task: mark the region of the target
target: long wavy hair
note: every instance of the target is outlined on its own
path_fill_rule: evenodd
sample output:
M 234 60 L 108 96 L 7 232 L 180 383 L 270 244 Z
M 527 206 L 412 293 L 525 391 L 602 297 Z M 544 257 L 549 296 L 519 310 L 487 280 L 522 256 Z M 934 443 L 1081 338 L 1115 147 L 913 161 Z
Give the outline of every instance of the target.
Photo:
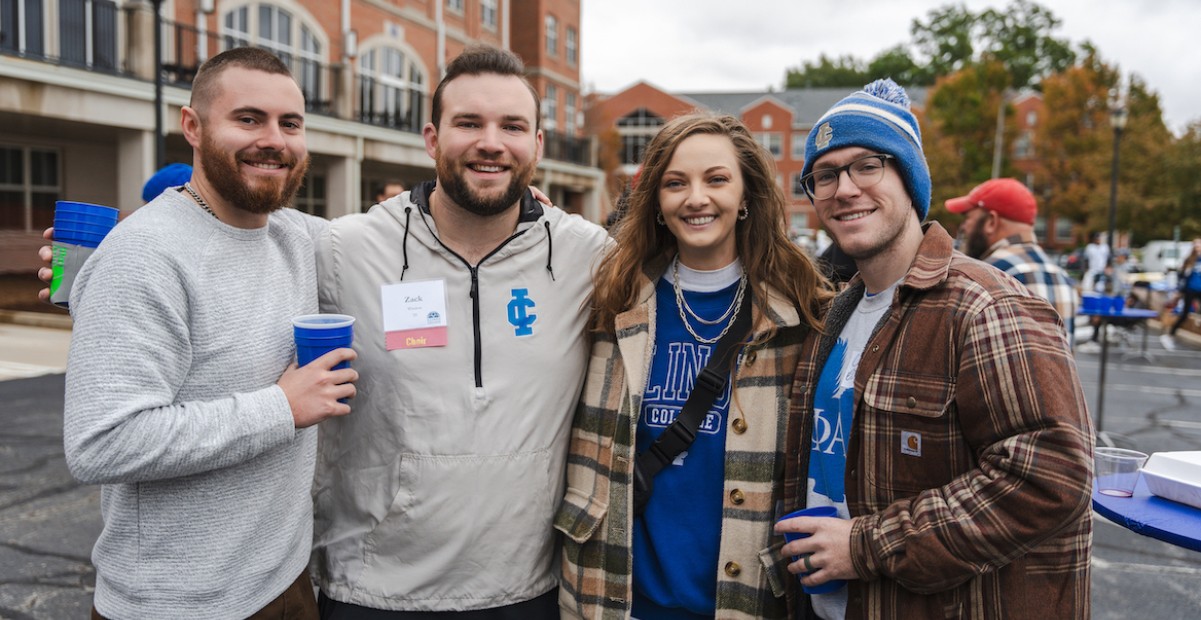
M 676 118 L 666 124 L 647 146 L 639 178 L 629 197 L 628 210 L 613 233 L 616 242 L 599 265 L 591 305 L 593 330 L 613 333 L 615 329 L 615 317 L 637 304 L 640 287 L 639 273 L 646 273 L 651 265 L 662 265 L 677 253 L 677 239 L 666 226 L 658 224 L 656 218 L 660 211 L 659 192 L 663 177 L 679 144 L 689 137 L 702 134 L 720 135 L 729 138 L 735 147 L 744 184 L 744 201 L 748 208 L 748 217 L 735 223 L 736 250 L 755 302 L 754 324 L 762 329 L 768 288 L 773 289 L 798 309 L 802 323 L 820 331 L 822 305 L 832 294 L 830 285 L 804 253 L 787 235 L 785 199 L 775 180 L 776 170 L 772 157 L 751 135 L 745 126 L 733 116 L 695 113 Z M 764 339 L 775 333 L 770 325 Z

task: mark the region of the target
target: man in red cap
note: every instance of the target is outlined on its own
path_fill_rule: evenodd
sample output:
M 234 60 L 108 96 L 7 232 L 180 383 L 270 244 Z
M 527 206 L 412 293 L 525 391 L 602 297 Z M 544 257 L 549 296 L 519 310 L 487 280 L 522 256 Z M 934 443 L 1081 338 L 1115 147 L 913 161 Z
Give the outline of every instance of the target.
M 977 186 L 966 196 L 946 200 L 945 205 L 950 213 L 964 214 L 965 218 L 960 228 L 961 250 L 967 255 L 995 266 L 1021 282 L 1035 294 L 1047 299 L 1063 318 L 1070 342 L 1074 341 L 1074 320 L 1077 308 L 1077 295 L 1071 277 L 1047 256 L 1035 239 L 1034 224 L 1037 213 L 1037 204 L 1034 196 L 1025 185 L 1011 178 L 1000 178 L 987 181 Z

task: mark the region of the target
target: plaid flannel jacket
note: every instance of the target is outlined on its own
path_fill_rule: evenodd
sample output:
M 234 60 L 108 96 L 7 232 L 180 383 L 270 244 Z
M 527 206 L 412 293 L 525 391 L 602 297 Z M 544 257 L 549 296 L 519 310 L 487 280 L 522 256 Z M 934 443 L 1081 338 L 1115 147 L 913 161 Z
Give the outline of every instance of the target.
M 1036 242 L 1023 240 L 1019 235 L 997 241 L 980 260 L 998 268 L 1015 278 L 1038 296 L 1044 298 L 1057 310 L 1064 322 L 1070 342 L 1074 342 L 1074 323 L 1079 303 L 1074 280 L 1061 268 L 1051 260 Z
M 855 377 L 855 409 L 847 457 L 846 494 L 853 520 L 850 554 L 859 579 L 849 581 L 847 619 L 981 619 L 1088 618 L 1090 613 L 1091 492 L 1093 431 L 1072 357 L 1056 310 L 1004 273 L 952 250 L 952 238 L 936 223 L 927 226 L 917 257 L 899 287 L 891 307 L 867 343 Z M 800 505 L 805 501 L 816 382 L 831 348 L 865 289 L 858 276 L 833 304 L 826 321 L 826 335 L 806 340 L 793 387 L 785 491 L 786 503 Z M 795 618 L 811 613 L 799 587 L 790 587 L 789 600 Z
M 588 375 L 574 421 L 568 463 L 566 496 L 555 519 L 555 527 L 564 534 L 561 566 L 560 604 L 564 618 L 629 618 L 632 601 L 632 475 L 634 460 L 634 437 L 653 346 L 655 317 L 653 276 L 643 282 L 640 305 L 616 317 L 617 334 L 598 334 L 593 348 Z M 774 337 L 762 345 L 743 348 L 736 371 L 726 447 L 724 503 L 719 562 L 713 569 L 717 587 L 717 618 L 784 618 L 784 581 L 792 579 L 779 552 L 784 539 L 772 533 L 773 524 L 782 513 L 783 450 L 788 412 L 788 395 L 805 329 L 801 327 L 797 310 L 771 294 L 765 316 L 779 328 Z

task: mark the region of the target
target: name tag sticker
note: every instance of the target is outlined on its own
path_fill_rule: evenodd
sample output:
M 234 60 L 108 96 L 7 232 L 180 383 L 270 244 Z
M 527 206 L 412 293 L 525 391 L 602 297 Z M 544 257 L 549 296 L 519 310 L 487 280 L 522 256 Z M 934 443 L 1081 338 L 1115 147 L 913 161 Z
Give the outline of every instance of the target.
M 386 349 L 390 351 L 400 349 L 447 346 L 448 336 L 447 298 L 444 279 L 435 279 L 384 285 L 380 288 Z
M 915 456 L 919 457 L 922 455 L 921 440 L 922 439 L 920 433 L 908 431 L 901 431 L 901 452 L 906 455 Z

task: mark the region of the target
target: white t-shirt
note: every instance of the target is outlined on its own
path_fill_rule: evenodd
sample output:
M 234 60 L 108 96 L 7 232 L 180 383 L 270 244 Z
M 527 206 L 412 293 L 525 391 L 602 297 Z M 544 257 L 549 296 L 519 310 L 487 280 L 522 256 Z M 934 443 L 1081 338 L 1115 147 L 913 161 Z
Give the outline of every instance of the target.
M 850 518 L 845 492 L 846 449 L 852 427 L 854 403 L 854 380 L 862 353 L 874 329 L 890 306 L 899 281 L 879 293 L 863 297 L 843 329 L 819 376 L 814 406 L 814 428 L 810 450 L 807 507 L 834 506 L 841 518 Z M 817 615 L 826 620 L 842 620 L 845 616 L 847 589 L 843 588 L 831 593 L 812 595 L 812 602 Z

